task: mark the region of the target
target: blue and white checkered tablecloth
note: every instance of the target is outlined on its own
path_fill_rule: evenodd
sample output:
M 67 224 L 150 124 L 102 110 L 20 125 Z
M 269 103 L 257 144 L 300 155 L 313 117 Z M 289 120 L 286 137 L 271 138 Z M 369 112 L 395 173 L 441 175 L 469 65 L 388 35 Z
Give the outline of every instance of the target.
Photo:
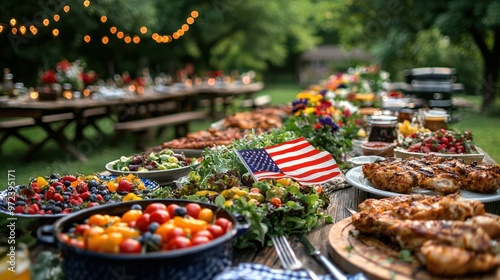
M 261 264 L 251 263 L 242 263 L 237 266 L 230 267 L 225 270 L 216 276 L 213 280 L 309 280 L 311 279 L 306 272 L 301 270 L 297 271 L 293 271 L 280 269 L 272 269 L 266 266 Z M 317 275 L 322 280 L 333 280 L 332 275 Z

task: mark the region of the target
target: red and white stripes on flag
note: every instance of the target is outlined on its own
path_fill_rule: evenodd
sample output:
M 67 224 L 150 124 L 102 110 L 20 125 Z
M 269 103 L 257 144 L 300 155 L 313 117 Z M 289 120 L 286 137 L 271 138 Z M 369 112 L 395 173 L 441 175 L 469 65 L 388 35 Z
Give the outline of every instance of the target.
M 268 179 L 276 179 L 288 177 L 292 178 L 304 185 L 323 183 L 331 180 L 340 174 L 340 169 L 330 153 L 316 149 L 303 137 L 262 149 L 243 150 L 235 151 L 241 160 L 257 181 Z

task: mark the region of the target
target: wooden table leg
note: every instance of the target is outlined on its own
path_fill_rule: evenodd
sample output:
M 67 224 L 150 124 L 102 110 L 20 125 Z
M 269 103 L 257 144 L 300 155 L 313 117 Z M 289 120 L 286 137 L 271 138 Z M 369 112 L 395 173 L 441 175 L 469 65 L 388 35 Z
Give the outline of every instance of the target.
M 41 120 L 37 120 L 37 124 L 42 128 L 48 133 L 47 137 L 43 140 L 31 146 L 26 153 L 23 158 L 25 160 L 30 158 L 36 150 L 40 149 L 47 142 L 52 139 L 64 150 L 79 160 L 83 162 L 88 162 L 87 158 L 72 144 L 64 134 L 64 128 L 68 126 L 73 120 L 68 120 L 56 130 L 53 129 L 50 124 L 42 122 Z

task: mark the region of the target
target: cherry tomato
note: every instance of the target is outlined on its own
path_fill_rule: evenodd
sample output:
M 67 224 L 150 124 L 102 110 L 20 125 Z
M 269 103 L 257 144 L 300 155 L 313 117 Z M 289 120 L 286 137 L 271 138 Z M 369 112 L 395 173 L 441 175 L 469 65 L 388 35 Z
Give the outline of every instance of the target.
M 205 208 L 201 209 L 197 218 L 201 220 L 203 220 L 207 222 L 208 223 L 212 223 L 214 218 L 214 214 L 212 210 L 208 208 Z
M 69 242 L 70 245 L 76 247 L 80 249 L 85 249 L 85 244 L 83 240 L 75 238 L 72 238 Z
M 102 247 L 103 249 L 104 244 L 108 242 L 109 236 L 106 234 L 97 234 L 99 235 L 89 236 L 87 239 L 87 249 L 91 251 L 95 251 L 96 252 L 101 250 Z
M 100 235 L 104 233 L 104 228 L 97 226 L 93 226 L 86 230 L 83 235 L 84 239 L 98 235 Z
M 197 245 L 204 244 L 210 242 L 210 239 L 206 236 L 194 236 L 191 240 L 192 245 Z
M 172 224 L 168 223 L 164 223 L 159 226 L 154 233 L 162 237 L 162 242 L 164 243 L 168 241 L 168 233 L 174 229 L 176 227 Z
M 207 228 L 206 230 L 202 230 L 198 232 L 196 232 L 193 236 L 193 238 L 199 236 L 204 236 L 208 238 L 210 240 L 211 240 L 215 237 L 214 236 Z
M 215 224 L 220 226 L 223 230 L 225 234 L 226 233 L 232 229 L 232 222 L 225 218 L 221 217 L 219 218 L 217 218 Z
M 189 203 L 185 205 L 185 207 L 187 211 L 187 215 L 188 215 L 196 219 L 197 219 L 199 214 L 201 210 L 201 206 L 199 204 L 195 203 Z
M 59 239 L 63 242 L 66 243 L 70 243 L 70 242 L 72 238 L 70 237 L 69 236 L 69 235 L 64 233 L 60 233 L 59 235 Z
M 94 214 L 88 219 L 87 224 L 91 226 L 95 225 L 96 226 L 102 226 L 100 227 L 107 225 L 109 222 L 107 218 L 103 215 L 99 214 Z
M 148 229 L 150 222 L 150 214 L 146 213 L 143 214 L 137 218 L 136 223 L 136 228 L 138 228 L 141 232 L 145 232 L 149 230 Z
M 177 204 L 170 204 L 167 206 L 167 210 L 169 213 L 170 217 L 175 217 L 175 209 L 179 208 L 180 206 Z
M 166 222 L 171 218 L 168 211 L 165 209 L 159 209 L 150 213 L 150 221 L 153 222 L 158 222 L 160 225 Z
M 127 223 L 134 221 L 135 221 L 143 214 L 141 210 L 130 210 L 126 212 L 122 215 L 121 221 Z
M 179 227 L 184 228 L 182 229 L 188 228 L 193 232 L 197 232 L 203 230 L 207 228 L 208 224 L 206 221 L 196 219 L 192 219 L 184 218 L 179 216 L 175 216 L 177 217 L 174 217 L 174 224 Z
M 273 197 L 270 201 L 271 204 L 276 207 L 280 207 L 282 203 L 281 199 L 278 197 Z
M 189 238 L 182 236 L 177 236 L 169 241 L 166 247 L 167 250 L 170 250 L 184 248 L 191 246 L 192 244 L 191 240 Z
M 83 236 L 86 230 L 88 230 L 90 227 L 90 225 L 86 224 L 80 224 L 75 227 L 75 229 L 74 234 L 77 235 Z
M 120 253 L 125 253 L 129 254 L 130 253 L 141 253 L 142 249 L 142 247 L 140 242 L 134 239 L 130 238 L 123 240 L 119 245 L 119 249 Z
M 175 227 L 174 225 L 174 229 L 171 230 L 167 232 L 166 237 L 167 240 L 169 240 L 173 239 L 177 237 L 185 237 L 185 233 L 183 229 L 179 227 Z M 162 239 L 163 241 L 163 238 Z
M 107 253 L 115 253 L 113 254 L 119 253 L 120 249 L 119 246 L 123 238 L 122 234 L 118 232 L 112 232 L 108 234 L 106 235 L 108 235 L 107 242 L 106 242 L 101 246 L 100 251 Z
M 224 231 L 221 226 L 214 224 L 210 225 L 209 225 L 207 229 L 213 236 L 215 238 L 216 238 L 223 235 L 224 233 Z
M 162 203 L 152 203 L 147 206 L 144 212 L 150 214 L 156 210 L 163 209 L 161 210 L 166 210 L 167 208 L 167 206 Z

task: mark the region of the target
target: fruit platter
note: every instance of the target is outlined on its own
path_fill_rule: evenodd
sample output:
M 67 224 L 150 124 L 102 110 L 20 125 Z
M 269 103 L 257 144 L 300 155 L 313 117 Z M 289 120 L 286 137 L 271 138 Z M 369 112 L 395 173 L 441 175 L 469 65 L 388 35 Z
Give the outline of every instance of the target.
M 87 208 L 118 202 L 133 200 L 140 200 L 147 197 L 153 191 L 159 187 L 157 183 L 148 179 L 140 178 L 133 175 L 122 176 L 85 175 L 75 175 L 67 174 L 62 176 L 56 173 L 46 176 L 41 176 L 31 179 L 29 183 L 8 188 L 0 194 L 0 213 L 13 216 L 28 217 L 46 217 L 50 218 L 59 217 Z
M 400 158 L 417 157 L 421 157 L 427 154 L 433 154 L 442 157 L 454 157 L 462 159 L 467 164 L 474 162 L 482 163 L 484 156 L 484 154 L 479 151 L 477 146 L 473 140 L 473 136 L 472 132 L 467 130 L 463 131 L 456 131 L 441 129 L 434 132 L 426 132 L 418 131 L 413 133 L 406 137 L 400 137 L 398 140 L 398 145 L 394 150 L 395 157 Z
M 144 152 L 140 154 L 136 154 L 131 156 L 123 156 L 119 159 L 111 161 L 104 166 L 112 175 L 132 174 L 140 178 L 144 178 L 152 180 L 160 184 L 167 184 L 172 182 L 177 179 L 186 175 L 200 162 L 201 158 L 191 158 L 187 157 L 182 153 L 176 153 L 170 149 L 163 149 L 159 151 Z

